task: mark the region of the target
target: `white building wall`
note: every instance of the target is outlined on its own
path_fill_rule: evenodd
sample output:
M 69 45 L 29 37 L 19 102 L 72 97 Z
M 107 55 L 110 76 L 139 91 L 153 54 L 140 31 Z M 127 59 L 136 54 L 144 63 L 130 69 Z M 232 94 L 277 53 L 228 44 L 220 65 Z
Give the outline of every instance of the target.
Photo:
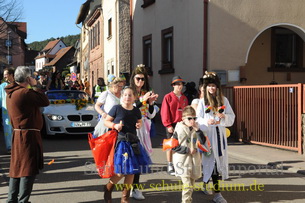
M 104 17 L 104 72 L 105 77 L 109 74 L 113 74 L 117 76 L 118 76 L 119 72 L 118 67 L 118 57 L 119 53 L 118 38 L 118 21 L 117 17 L 118 13 L 117 14 L 118 6 L 118 1 L 106 0 L 102 2 L 103 13 Z M 111 36 L 112 37 L 108 36 L 108 22 L 110 18 L 112 22 L 111 28 L 112 26 Z
M 133 66 L 143 63 L 142 42 L 142 37 L 151 34 L 152 36 L 152 64 L 153 76 L 150 77 L 150 84 L 159 95 L 158 103 L 162 102 L 162 97 L 173 89 L 170 85 L 173 76 L 180 75 L 184 80 L 198 83 L 199 79 L 203 74 L 203 0 L 182 1 L 172 0 L 167 0 L 157 1 L 153 4 L 143 9 L 141 6 L 144 2 L 141 0 L 135 0 L 133 6 Z M 158 71 L 161 70 L 161 31 L 169 27 L 173 27 L 174 53 L 174 65 L 175 73 L 167 74 L 159 74 Z
M 54 55 L 61 49 L 66 47 L 66 45 L 61 41 L 59 41 L 50 52 L 49 54 Z
M 46 58 L 38 58 L 40 59 L 36 59 L 35 62 L 35 70 L 37 71 L 41 70 L 46 63 Z

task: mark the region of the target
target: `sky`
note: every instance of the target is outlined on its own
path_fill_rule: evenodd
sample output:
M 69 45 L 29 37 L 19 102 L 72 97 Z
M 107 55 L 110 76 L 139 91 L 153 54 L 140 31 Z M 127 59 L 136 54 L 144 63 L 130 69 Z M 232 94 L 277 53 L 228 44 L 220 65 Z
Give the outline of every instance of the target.
M 28 44 L 35 41 L 42 41 L 48 39 L 52 37 L 55 38 L 70 35 L 80 34 L 80 28 L 77 27 L 75 23 L 81 6 L 87 0 L 53 0 L 49 1 L 45 0 L 19 0 L 23 5 L 23 11 L 21 19 L 18 21 L 27 23 L 27 38 L 25 42 Z M 81 23 L 77 26 L 81 27 Z

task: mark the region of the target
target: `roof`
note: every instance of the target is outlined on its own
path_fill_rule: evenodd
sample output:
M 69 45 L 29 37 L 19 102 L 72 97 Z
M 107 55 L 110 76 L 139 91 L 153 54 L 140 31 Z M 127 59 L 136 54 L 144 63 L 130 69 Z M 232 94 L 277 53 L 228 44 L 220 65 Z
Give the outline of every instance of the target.
M 55 40 L 48 42 L 48 44 L 43 48 L 44 49 L 40 51 L 42 52 L 45 51 L 48 51 L 55 47 L 58 42 L 62 40 L 58 39 L 56 40 Z
M 18 34 L 21 38 L 26 39 L 27 37 L 27 23 L 25 22 L 7 22 L 8 26 Z
M 54 66 L 65 54 L 73 48 L 73 46 L 68 46 L 70 47 L 66 47 L 61 49 L 57 52 L 56 56 L 53 60 L 43 66 Z
M 77 17 L 76 24 L 79 24 L 84 21 L 88 13 L 90 6 L 90 4 L 92 0 L 87 0 L 80 8 L 80 10 Z

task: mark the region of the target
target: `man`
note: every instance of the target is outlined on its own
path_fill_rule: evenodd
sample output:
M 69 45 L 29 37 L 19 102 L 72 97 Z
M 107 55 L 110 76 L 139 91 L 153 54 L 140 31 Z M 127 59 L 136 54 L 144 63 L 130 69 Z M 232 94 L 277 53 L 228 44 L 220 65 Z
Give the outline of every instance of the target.
M 0 102 L 2 110 L 2 120 L 3 130 L 5 141 L 6 149 L 8 154 L 12 153 L 11 152 L 11 148 L 12 132 L 12 127 L 9 118 L 7 110 L 6 99 L 6 93 L 4 89 L 9 83 L 13 83 L 14 81 L 14 69 L 10 68 L 5 68 L 3 74 L 3 78 L 5 81 L 0 86 Z
M 101 76 L 99 79 L 98 77 L 97 83 L 98 84 L 94 86 L 93 90 L 92 97 L 94 100 L 95 101 L 96 101 L 103 91 L 107 90 L 107 86 L 106 86 L 103 78 Z
M 26 203 L 29 200 L 34 182 L 36 176 L 43 167 L 43 156 L 41 135 L 40 131 L 43 125 L 43 118 L 39 107 L 44 107 L 49 105 L 49 101 L 45 94 L 37 91 L 36 87 L 37 81 L 31 76 L 31 72 L 29 68 L 24 66 L 21 66 L 16 69 L 14 76 L 15 82 L 8 85 L 5 89 L 7 96 L 7 107 L 13 129 L 12 148 L 11 154 L 10 171 L 9 173 L 10 177 L 8 199 L 8 203 L 22 202 Z M 33 87 L 35 89 L 28 89 L 29 86 Z
M 174 132 L 175 127 L 177 123 L 178 122 L 182 121 L 182 111 L 188 104 L 188 100 L 186 96 L 182 94 L 183 86 L 185 85 L 185 81 L 179 76 L 174 76 L 172 80 L 171 85 L 173 87 L 173 91 L 165 95 L 163 101 L 162 100 L 161 113 L 161 119 L 163 124 L 166 128 L 167 138 L 171 138 Z M 171 175 L 175 175 L 174 167 L 172 161 L 172 155 L 173 153 L 170 149 L 166 152 L 168 164 L 167 172 Z

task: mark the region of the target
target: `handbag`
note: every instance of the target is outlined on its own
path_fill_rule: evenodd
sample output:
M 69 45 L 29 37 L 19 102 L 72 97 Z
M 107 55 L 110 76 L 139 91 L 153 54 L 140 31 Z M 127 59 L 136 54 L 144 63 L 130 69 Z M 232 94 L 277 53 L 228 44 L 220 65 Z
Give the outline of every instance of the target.
M 179 145 L 179 141 L 177 139 L 173 138 L 168 138 L 170 139 L 163 139 L 163 151 L 167 151 L 166 150 L 174 148 L 178 146 Z
M 113 176 L 114 174 L 114 158 L 115 146 L 118 133 L 116 130 L 111 130 L 96 138 L 93 138 L 93 136 L 90 132 L 88 135 L 88 140 L 91 151 L 96 165 L 97 171 L 100 177 L 103 178 L 109 178 Z

